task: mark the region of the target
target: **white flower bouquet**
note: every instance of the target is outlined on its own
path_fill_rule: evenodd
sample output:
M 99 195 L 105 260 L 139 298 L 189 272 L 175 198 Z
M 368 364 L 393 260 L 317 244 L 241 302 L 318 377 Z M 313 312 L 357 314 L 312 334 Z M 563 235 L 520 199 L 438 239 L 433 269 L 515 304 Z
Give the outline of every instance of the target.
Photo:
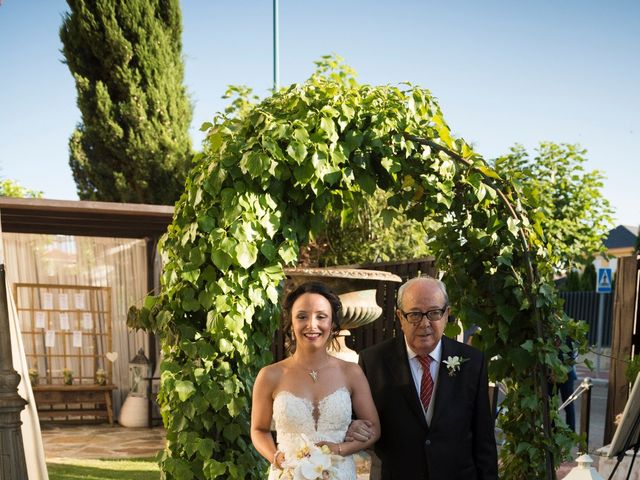
M 319 447 L 306 436 L 301 433 L 298 443 L 290 449 L 284 451 L 285 456 L 285 460 L 282 465 L 283 469 L 278 478 L 281 480 L 338 480 L 336 469 L 337 465 L 345 459 L 341 456 L 332 454 L 329 448 L 325 445 Z

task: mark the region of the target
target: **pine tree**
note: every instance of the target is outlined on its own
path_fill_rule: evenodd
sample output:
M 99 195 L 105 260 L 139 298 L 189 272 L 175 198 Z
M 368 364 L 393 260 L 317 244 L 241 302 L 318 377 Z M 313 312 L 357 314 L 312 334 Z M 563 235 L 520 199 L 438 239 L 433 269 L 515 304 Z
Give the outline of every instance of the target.
M 178 0 L 67 0 L 70 10 L 64 17 L 60 33 L 66 62 L 75 79 L 78 96 L 77 103 L 82 115 L 82 121 L 70 138 L 70 163 L 80 199 L 160 204 L 173 204 L 184 189 L 184 182 L 191 156 L 191 145 L 188 132 L 192 111 L 183 83 L 184 69 L 181 53 L 181 14 Z

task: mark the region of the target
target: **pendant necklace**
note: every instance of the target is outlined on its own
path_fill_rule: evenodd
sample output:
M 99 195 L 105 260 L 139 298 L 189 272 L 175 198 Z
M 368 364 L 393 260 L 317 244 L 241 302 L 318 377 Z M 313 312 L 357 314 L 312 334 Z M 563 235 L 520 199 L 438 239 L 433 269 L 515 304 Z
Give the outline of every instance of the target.
M 310 369 L 306 367 L 303 367 L 307 372 L 310 377 L 314 383 L 317 383 L 319 376 L 319 371 L 327 366 L 330 362 L 328 361 L 323 365 L 315 369 Z

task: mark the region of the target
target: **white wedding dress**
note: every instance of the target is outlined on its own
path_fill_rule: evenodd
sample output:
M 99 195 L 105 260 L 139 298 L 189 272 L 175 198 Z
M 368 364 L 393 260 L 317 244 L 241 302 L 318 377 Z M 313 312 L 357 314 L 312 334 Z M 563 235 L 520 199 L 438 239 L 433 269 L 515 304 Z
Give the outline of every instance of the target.
M 316 404 L 307 399 L 299 397 L 288 391 L 280 391 L 273 400 L 273 417 L 277 434 L 278 448 L 283 451 L 290 451 L 303 433 L 311 442 L 325 441 L 339 443 L 343 442 L 347 430 L 352 418 L 352 408 L 350 394 L 346 387 L 341 387 L 323 398 Z M 347 456 L 337 465 L 336 478 L 340 480 L 356 480 L 356 467 L 352 456 Z M 277 480 L 281 471 L 271 466 L 268 480 Z

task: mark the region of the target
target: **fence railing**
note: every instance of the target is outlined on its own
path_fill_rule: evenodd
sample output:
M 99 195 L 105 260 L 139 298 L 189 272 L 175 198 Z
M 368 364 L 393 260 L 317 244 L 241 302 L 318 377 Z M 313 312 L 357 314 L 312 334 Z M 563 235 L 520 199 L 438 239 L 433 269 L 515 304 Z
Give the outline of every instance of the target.
M 588 338 L 589 344 L 593 345 L 597 344 L 597 328 L 599 304 L 599 295 L 605 295 L 605 301 L 602 334 L 602 346 L 607 347 L 611 346 L 611 341 L 613 309 L 613 294 L 599 294 L 594 291 L 577 291 L 575 292 L 560 292 L 560 297 L 565 300 L 564 306 L 564 310 L 567 315 L 576 320 L 580 320 L 585 322 L 589 325 Z

